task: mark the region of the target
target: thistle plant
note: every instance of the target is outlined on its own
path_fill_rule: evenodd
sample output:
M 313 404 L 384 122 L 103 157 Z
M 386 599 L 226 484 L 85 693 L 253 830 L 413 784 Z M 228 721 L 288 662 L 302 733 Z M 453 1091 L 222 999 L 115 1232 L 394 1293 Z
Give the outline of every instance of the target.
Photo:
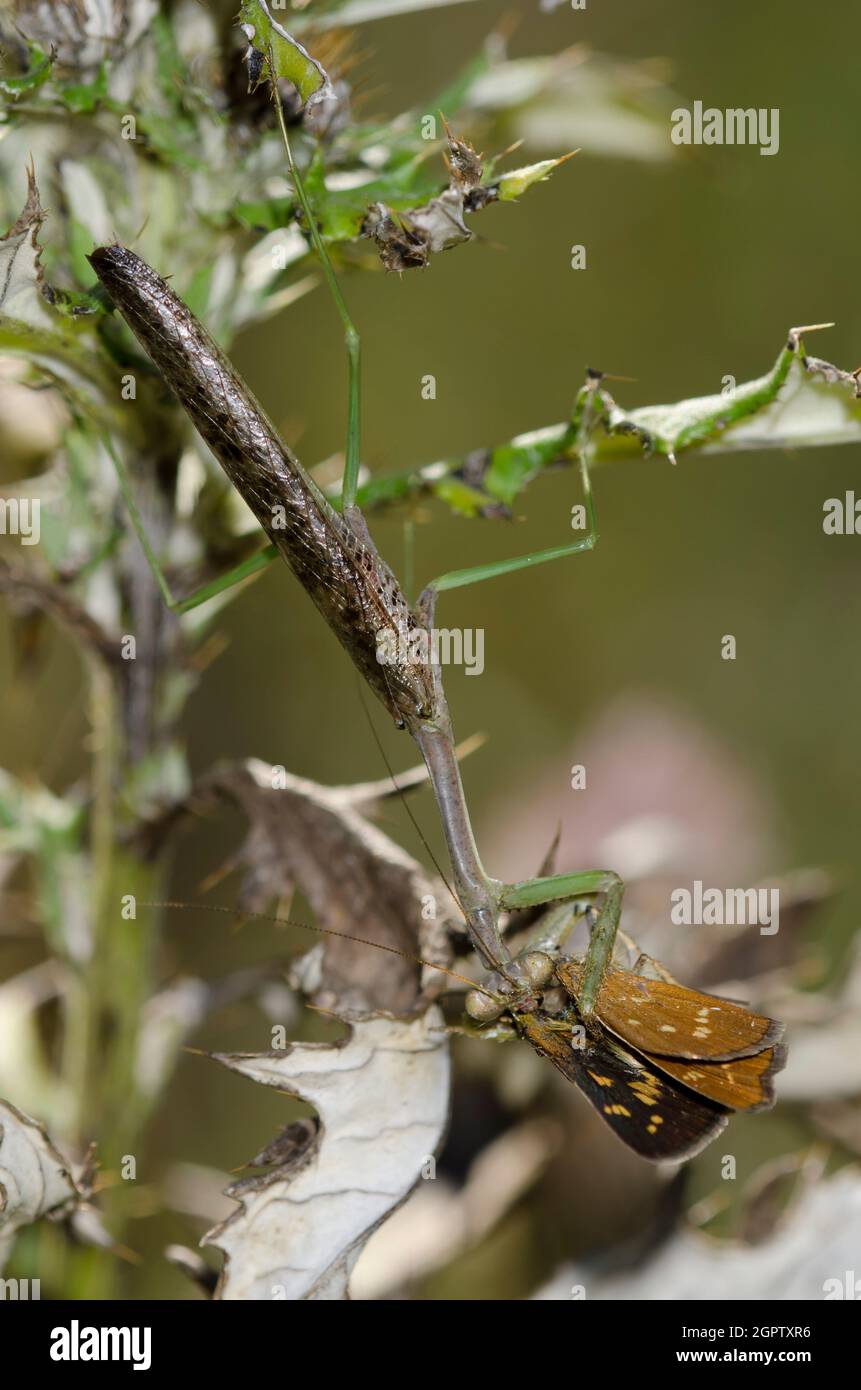
M 2 773 L 0 844 L 10 896 L 37 928 L 48 970 L 21 981 L 24 1064 L 0 1078 L 4 1119 L 0 1157 L 20 1193 L 0 1232 L 22 1268 L 51 1268 L 58 1290 L 75 1297 L 104 1297 L 115 1285 L 139 1151 L 182 1046 L 226 1003 L 245 998 L 264 1007 L 287 970 L 291 990 L 349 1023 L 348 1041 L 322 1049 L 291 1038 L 277 1010 L 259 1052 L 214 1055 L 242 1075 L 310 1101 L 320 1118 L 291 1125 L 250 1161 L 263 1171 L 232 1184 L 237 1209 L 206 1238 L 226 1255 L 218 1288 L 222 1298 L 343 1297 L 363 1245 L 434 1163 L 445 1133 L 451 1067 L 440 995 L 449 985 L 471 988 L 467 1010 L 483 1036 L 520 1033 L 570 1074 L 555 1052 L 564 1018 L 534 1000 L 564 982 L 599 1063 L 634 1091 L 645 1082 L 617 1039 L 634 1046 L 608 1004 L 607 988 L 637 978 L 655 1010 L 686 991 L 657 969 L 639 970 L 619 926 L 624 885 L 613 867 L 558 875 L 550 858 L 537 878 L 509 884 L 486 873 L 475 845 L 438 659 L 403 652 L 434 629 L 437 598 L 474 582 L 591 551 L 598 540 L 592 476 L 607 461 L 631 464 L 651 455 L 682 465 L 686 454 L 855 442 L 861 433 L 858 376 L 808 352 L 810 328 L 775 326 L 776 362 L 762 377 L 712 396 L 626 411 L 604 372 L 588 370 L 565 419 L 455 458 L 372 472 L 361 457 L 361 341 L 347 305 L 354 276 L 436 274 L 477 239 L 487 207 L 541 197 L 545 180 L 577 176 L 567 148 L 524 163 L 504 148 L 505 127 L 567 88 L 566 59 L 511 60 L 499 33 L 452 73 L 447 87 L 388 121 L 364 113 L 352 80 L 362 24 L 378 11 L 351 1 L 323 6 L 243 0 L 239 14 L 166 0 L 76 1 L 65 9 L 23 0 L 3 19 L 2 207 L 7 231 L 0 245 L 0 353 L 37 408 L 55 410 L 54 435 L 26 476 L 6 486 L 5 516 L 40 527 L 33 554 L 3 543 L 0 580 L 19 637 L 45 616 L 67 632 L 86 676 L 88 775 L 62 791 Z M 255 758 L 205 769 L 190 766 L 182 735 L 190 697 L 206 678 L 224 608 L 276 554 L 285 557 L 373 693 L 414 739 L 427 767 L 399 779 L 400 792 L 430 781 L 451 864 L 433 875 L 372 822 L 392 784 L 327 787 Z M 190 992 L 163 973 L 159 948 L 171 931 L 169 854 L 188 819 L 227 803 L 249 826 L 227 865 L 239 874 L 237 912 L 278 916 L 300 890 L 326 936 L 300 961 L 248 970 Z M 299 465 L 229 362 L 233 340 L 315 292 L 321 319 L 345 332 L 346 380 L 332 368 L 333 404 L 346 421 L 342 479 Z M 376 546 L 366 522 L 431 498 L 477 526 L 506 519 L 545 473 L 572 468 L 578 499 L 546 549 L 448 572 L 428 585 L 418 605 Z M 692 1060 L 709 1067 L 708 1054 L 684 1052 L 688 1089 L 675 1089 L 673 1061 L 646 1085 L 651 1127 L 632 1146 L 647 1157 L 688 1156 L 722 1128 L 729 1110 L 767 1105 L 783 1054 L 773 1019 L 725 1007 L 722 1022 L 742 1030 L 710 1062 L 745 1070 L 749 1099 L 728 1096 L 723 1071 L 690 1101 Z M 562 941 L 577 921 L 588 930 L 584 962 L 560 965 Z M 672 1143 L 659 1151 L 655 1109 L 675 1118 L 680 1094 L 686 1107 Z M 374 1113 L 376 1129 L 360 1160 L 350 1144 L 357 1115 Z M 56 1014 L 50 1049 L 40 1034 L 37 1005 L 49 998 Z M 618 74 L 596 61 L 591 79 L 612 95 Z M 179 1262 L 210 1289 L 215 1275 L 187 1255 Z M 385 18 L 422 7 L 414 0 L 392 0 Z M 652 131 L 656 109 L 644 101 L 637 117 Z M 302 1240 L 301 1272 L 290 1254 Z

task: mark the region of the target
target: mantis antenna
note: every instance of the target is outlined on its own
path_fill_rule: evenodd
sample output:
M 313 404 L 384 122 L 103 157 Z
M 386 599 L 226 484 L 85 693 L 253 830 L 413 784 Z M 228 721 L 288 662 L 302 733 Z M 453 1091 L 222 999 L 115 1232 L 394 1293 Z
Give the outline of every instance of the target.
M 429 961 L 392 946 L 333 929 L 323 927 L 280 916 L 253 911 L 238 912 L 229 906 L 174 900 L 146 901 L 138 903 L 139 907 L 155 910 L 203 910 L 233 917 L 241 916 L 246 919 L 258 920 L 278 925 L 295 927 L 325 935 L 336 937 L 391 953 L 448 976 L 491 998 L 496 996 L 468 977 L 438 963 Z

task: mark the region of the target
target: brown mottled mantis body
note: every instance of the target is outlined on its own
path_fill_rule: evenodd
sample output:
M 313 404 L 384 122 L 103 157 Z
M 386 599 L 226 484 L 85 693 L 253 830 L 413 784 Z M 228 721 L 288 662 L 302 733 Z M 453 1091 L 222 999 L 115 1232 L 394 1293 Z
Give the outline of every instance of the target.
M 499 935 L 500 913 L 513 908 L 591 893 L 606 893 L 595 930 L 583 1000 L 585 1013 L 590 1013 L 618 925 L 622 886 L 616 874 L 574 874 L 506 886 L 488 876 L 481 863 L 469 819 L 440 669 L 431 656 L 414 658 L 412 636 L 431 629 L 438 592 L 592 548 L 597 536 L 584 448 L 579 448 L 590 420 L 596 377 L 579 393 L 566 446 L 578 452 L 590 525 L 587 536 L 561 547 L 443 576 L 426 587 L 414 611 L 378 551 L 355 504 L 360 456 L 359 344 L 293 156 L 277 86 L 277 76 L 288 76 L 306 100 L 306 114 L 332 94 L 325 70 L 280 25 L 265 6 L 243 6 L 243 27 L 250 42 L 248 57 L 252 84 L 266 71 L 296 193 L 344 329 L 350 367 L 350 396 L 341 512 L 336 511 L 279 436 L 251 392 L 190 310 L 142 259 L 119 245 L 95 250 L 90 261 L 111 298 L 271 540 L 270 551 L 281 554 L 397 724 L 410 730 L 426 762 L 442 820 L 454 874 L 454 886 L 474 947 L 486 966 L 497 972 L 507 995 L 529 987 Z M 182 612 L 264 565 L 270 556 L 262 556 L 176 605 L 143 529 L 124 467 L 112 450 L 131 517 L 167 602 Z M 453 161 L 472 153 L 448 135 Z
M 95 251 L 90 260 L 111 298 L 270 539 L 338 637 L 365 678 L 399 723 L 431 706 L 430 674 L 408 663 L 382 664 L 377 660 L 377 634 L 388 627 L 403 647 L 418 626 L 397 582 L 377 550 L 356 507 L 338 513 L 288 448 L 245 383 L 194 315 L 155 272 L 132 252 L 116 245 Z
M 582 894 L 601 892 L 613 886 L 614 874 L 569 875 L 507 886 L 489 878 L 481 864 L 469 820 L 440 669 L 428 660 L 379 660 L 380 647 L 389 638 L 394 652 L 405 653 L 418 630 L 432 628 L 437 591 L 466 581 L 466 571 L 427 586 L 414 612 L 370 536 L 358 507 L 337 512 L 283 441 L 244 382 L 190 310 L 143 260 L 121 246 L 96 249 L 90 260 L 113 301 L 241 495 L 392 717 L 413 735 L 428 766 L 453 865 L 456 891 L 474 945 L 487 967 L 511 975 L 510 959 L 497 929 L 501 910 Z M 497 574 L 518 560 L 486 568 Z M 582 540 L 565 550 L 583 549 Z

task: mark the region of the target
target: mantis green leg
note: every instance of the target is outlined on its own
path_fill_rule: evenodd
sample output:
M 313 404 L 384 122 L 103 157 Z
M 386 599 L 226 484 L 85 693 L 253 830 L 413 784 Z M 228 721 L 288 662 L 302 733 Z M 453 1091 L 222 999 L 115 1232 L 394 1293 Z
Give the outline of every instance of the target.
M 592 910 L 591 899 L 580 900 L 575 898 L 552 907 L 542 916 L 536 928 L 532 930 L 518 954 L 528 951 L 535 951 L 553 954 L 559 949 L 579 918 Z
M 433 613 L 433 600 L 436 594 L 594 549 L 598 536 L 594 503 L 588 465 L 588 435 L 595 411 L 597 386 L 601 379 L 599 374 L 590 372 L 588 381 L 577 396 L 565 440 L 560 452 L 572 452 L 578 459 L 589 530 L 584 537 L 568 544 L 461 570 L 449 572 L 431 581 L 424 591 L 425 605 L 429 612 Z
M 116 471 L 121 492 L 129 513 L 133 527 L 158 585 L 164 601 L 170 610 L 179 614 L 187 612 L 268 566 L 278 553 L 274 546 L 269 545 L 221 576 L 182 599 L 175 598 L 147 534 L 134 495 L 128 471 L 120 455 L 108 437 L 104 436 L 103 441 Z
M 514 909 L 561 901 L 599 893 L 603 895 L 603 901 L 592 930 L 584 967 L 582 991 L 578 1000 L 578 1009 L 585 1019 L 593 1012 L 604 974 L 611 959 L 621 916 L 625 882 L 613 871 L 589 871 L 533 879 L 503 886 L 499 896 L 499 907 Z
M 360 465 L 360 435 L 361 347 L 359 335 L 350 316 L 322 238 L 301 177 L 294 160 L 281 101 L 278 94 L 276 83 L 271 80 L 270 90 L 287 156 L 290 172 L 324 276 L 343 325 L 348 359 L 348 384 L 349 394 L 347 435 L 342 490 L 342 507 L 344 511 L 355 506 Z M 277 71 L 274 58 L 270 51 L 270 73 Z

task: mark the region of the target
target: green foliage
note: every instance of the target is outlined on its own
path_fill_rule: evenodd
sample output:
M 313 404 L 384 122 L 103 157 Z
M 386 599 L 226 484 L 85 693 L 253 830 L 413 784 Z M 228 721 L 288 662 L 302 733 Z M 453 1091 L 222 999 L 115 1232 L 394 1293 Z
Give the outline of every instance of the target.
M 50 53 L 46 53 L 37 43 L 27 43 L 26 48 L 26 59 L 23 72 L 18 77 L 7 77 L 0 75 L 0 93 L 14 101 L 31 93 L 36 90 L 50 79 L 53 59 Z
M 248 60 L 252 90 L 259 84 L 264 68 L 273 78 L 287 80 L 295 87 L 303 104 L 307 104 L 329 87 L 329 80 L 322 66 L 299 42 L 292 38 L 271 14 L 266 0 L 243 0 L 240 11 L 240 22 L 249 42 Z

